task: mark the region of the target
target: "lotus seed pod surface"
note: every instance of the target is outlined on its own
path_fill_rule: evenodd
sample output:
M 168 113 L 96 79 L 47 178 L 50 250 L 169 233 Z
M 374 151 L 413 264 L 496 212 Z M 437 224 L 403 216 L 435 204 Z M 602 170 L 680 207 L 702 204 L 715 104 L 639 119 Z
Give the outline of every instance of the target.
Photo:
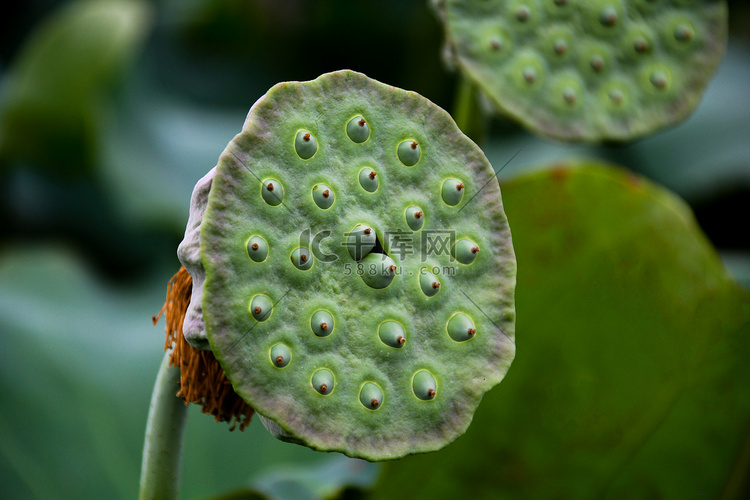
M 719 0 L 672 1 L 656 0 L 559 1 L 555 0 L 494 1 L 482 0 L 432 0 L 444 28 L 447 60 L 470 78 L 501 111 L 521 122 L 531 130 L 562 140 L 619 141 L 633 139 L 682 120 L 696 107 L 725 50 L 727 29 L 727 5 Z
M 209 342 L 237 393 L 263 417 L 277 437 L 319 449 L 377 461 L 441 448 L 464 433 L 483 394 L 503 378 L 514 356 L 514 315 L 515 259 L 497 180 L 483 152 L 460 131 L 447 113 L 418 94 L 388 86 L 352 71 L 339 71 L 308 82 L 289 82 L 275 86 L 252 108 L 242 132 L 230 142 L 219 161 L 201 227 L 201 258 L 206 270 L 203 311 Z M 458 342 L 450 336 L 447 324 L 458 312 L 473 320 L 472 340 Z M 470 241 L 482 249 L 470 258 L 454 256 L 456 241 Z M 450 204 L 442 200 L 445 179 L 460 179 L 449 194 Z M 253 242 L 265 242 L 263 260 L 251 256 Z M 270 181 L 284 196 L 272 197 L 262 190 Z M 334 203 L 327 204 L 324 191 L 337 195 Z

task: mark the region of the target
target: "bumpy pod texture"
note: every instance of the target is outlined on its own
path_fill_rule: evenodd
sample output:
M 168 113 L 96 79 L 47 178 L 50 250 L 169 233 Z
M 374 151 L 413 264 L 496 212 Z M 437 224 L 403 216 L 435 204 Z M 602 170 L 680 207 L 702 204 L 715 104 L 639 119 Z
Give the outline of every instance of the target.
M 308 82 L 279 83 L 254 105 L 242 131 L 228 144 L 216 168 L 200 230 L 201 261 L 206 271 L 202 308 L 209 344 L 238 394 L 254 408 L 278 437 L 315 448 L 375 460 L 440 449 L 465 431 L 483 394 L 502 379 L 514 356 L 514 293 L 516 264 L 494 171 L 479 148 L 460 132 L 448 114 L 419 95 L 385 85 L 352 71 L 339 71 Z M 453 246 L 460 238 L 472 241 L 478 250 L 469 265 L 455 260 Z M 444 203 L 440 190 L 447 179 L 459 179 L 461 195 L 455 204 Z M 253 237 L 268 244 L 263 261 L 250 255 Z M 448 324 L 459 313 L 465 333 L 449 334 Z M 314 186 L 323 186 L 335 200 L 322 206 Z M 266 188 L 269 178 L 283 198 L 270 199 Z M 363 177 L 377 179 L 377 190 L 363 187 Z M 420 225 L 409 224 L 407 218 L 418 207 Z M 425 272 L 435 277 L 425 284 Z
M 634 138 L 680 121 L 694 109 L 724 53 L 727 29 L 727 7 L 721 0 L 432 0 L 444 27 L 446 43 L 445 55 L 450 64 L 454 64 L 485 92 L 496 106 L 534 131 L 562 140 L 622 141 Z

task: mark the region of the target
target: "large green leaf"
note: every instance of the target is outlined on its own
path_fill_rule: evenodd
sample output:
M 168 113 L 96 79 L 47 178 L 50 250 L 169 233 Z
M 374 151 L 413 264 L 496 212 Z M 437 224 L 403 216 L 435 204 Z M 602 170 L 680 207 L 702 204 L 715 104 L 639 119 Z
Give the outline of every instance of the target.
M 518 356 L 503 385 L 487 394 L 466 435 L 444 450 L 387 464 L 377 495 L 383 498 L 457 498 L 470 493 L 473 498 L 557 498 L 688 497 L 700 493 L 716 498 L 728 482 L 750 420 L 750 369 L 742 361 L 750 352 L 750 297 L 728 278 L 717 256 L 700 231 L 689 210 L 677 197 L 632 174 L 602 165 L 566 165 L 511 181 L 502 187 L 518 259 L 517 330 Z

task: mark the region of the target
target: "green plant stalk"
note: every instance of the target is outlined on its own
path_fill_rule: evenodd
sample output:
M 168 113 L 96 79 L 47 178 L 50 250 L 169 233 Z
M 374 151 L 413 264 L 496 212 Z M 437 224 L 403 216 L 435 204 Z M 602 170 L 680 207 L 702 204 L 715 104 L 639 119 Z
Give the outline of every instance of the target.
M 170 349 L 165 354 L 158 373 L 151 400 L 145 439 L 140 484 L 140 499 L 177 499 L 179 492 L 179 477 L 182 453 L 184 429 L 188 410 L 182 399 L 176 396 L 180 380 L 180 369 L 169 365 Z
M 462 132 L 471 138 L 478 146 L 482 147 L 487 137 L 489 125 L 489 117 L 483 110 L 479 98 L 479 91 L 475 85 L 468 80 L 465 76 L 460 75 L 457 85 L 453 117 Z

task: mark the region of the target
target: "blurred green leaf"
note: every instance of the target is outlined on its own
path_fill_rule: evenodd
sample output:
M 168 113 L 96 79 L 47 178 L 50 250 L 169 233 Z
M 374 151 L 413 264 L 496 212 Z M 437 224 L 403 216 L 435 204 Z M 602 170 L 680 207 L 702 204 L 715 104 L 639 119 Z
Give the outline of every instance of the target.
M 138 52 L 149 30 L 152 14 L 150 5 L 142 0 L 79 0 L 66 4 L 43 22 L 27 40 L 5 78 L 0 99 L 0 158 L 28 161 L 54 170 L 68 169 L 73 172 L 81 172 L 92 167 L 95 156 L 98 131 L 106 112 L 106 90 L 123 74 Z
M 375 498 L 387 498 L 533 498 L 688 498 L 700 493 L 717 498 L 727 484 L 750 421 L 750 369 L 745 361 L 750 351 L 750 296 L 730 279 L 684 203 L 675 196 L 625 171 L 593 164 L 565 165 L 505 183 L 503 195 L 518 258 L 517 317 L 517 357 L 504 382 L 485 396 L 466 435 L 440 452 L 406 458 L 386 465 Z

